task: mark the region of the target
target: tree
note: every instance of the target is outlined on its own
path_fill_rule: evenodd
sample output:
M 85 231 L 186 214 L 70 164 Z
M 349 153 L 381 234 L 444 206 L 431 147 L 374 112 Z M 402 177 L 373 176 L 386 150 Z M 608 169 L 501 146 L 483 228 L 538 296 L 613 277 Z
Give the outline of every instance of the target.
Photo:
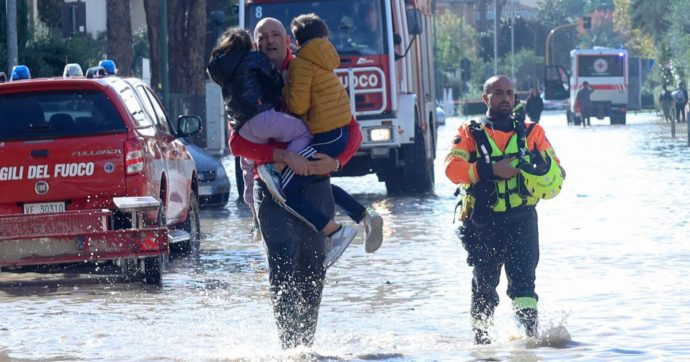
M 437 85 L 440 89 L 450 87 L 455 89 L 455 94 L 459 94 L 462 89 L 459 71 L 460 65 L 460 60 L 465 58 L 475 62 L 477 58 L 477 35 L 473 28 L 467 24 L 459 17 L 446 9 L 437 19 L 435 23 L 435 35 L 434 39 L 435 47 L 435 52 L 434 54 L 436 69 L 439 75 L 439 81 Z
M 130 10 L 130 0 L 107 0 L 106 6 L 107 12 L 107 31 L 108 57 L 114 61 L 118 68 L 120 75 L 127 76 L 131 75 L 133 52 L 132 32 Z
M 205 71 L 206 61 L 204 56 L 205 50 L 206 23 L 207 19 L 205 0 L 190 1 L 182 0 L 168 0 L 169 57 L 170 91 L 176 93 L 184 93 L 200 95 L 205 95 Z
M 582 0 L 543 0 L 539 2 L 538 21 L 546 27 L 547 33 L 558 26 L 571 23 L 584 14 L 584 7 Z M 552 64 L 569 64 L 570 60 L 569 52 L 578 45 L 579 36 L 575 28 L 567 28 L 561 30 L 554 34 L 551 41 L 550 60 Z
M 151 72 L 151 84 L 154 90 L 158 91 L 160 94 L 161 88 L 160 65 L 160 32 L 159 9 L 160 0 L 144 0 L 144 6 L 147 24 L 147 32 L 149 43 L 149 49 Z
M 632 15 L 631 0 L 614 0 L 614 9 L 613 20 L 615 31 L 620 34 L 625 43 L 625 47 L 635 53 L 646 58 L 653 58 L 655 54 L 655 46 L 653 38 L 650 35 L 643 33 L 641 29 L 633 27 L 632 20 Z

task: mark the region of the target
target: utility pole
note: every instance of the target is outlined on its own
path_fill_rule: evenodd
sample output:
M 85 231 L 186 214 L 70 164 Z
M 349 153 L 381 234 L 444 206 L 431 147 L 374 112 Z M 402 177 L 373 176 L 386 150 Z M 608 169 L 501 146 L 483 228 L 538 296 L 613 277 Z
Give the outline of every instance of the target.
M 511 24 L 511 78 L 514 82 L 516 81 L 515 76 L 514 62 L 515 44 L 515 19 L 516 1 L 512 1 Z
M 7 74 L 9 79 L 13 67 L 18 64 L 17 18 L 17 4 L 16 0 L 6 0 L 7 34 L 7 62 L 8 70 Z
M 498 20 L 499 22 L 498 15 L 498 0 L 494 0 L 494 71 L 493 75 L 498 74 Z

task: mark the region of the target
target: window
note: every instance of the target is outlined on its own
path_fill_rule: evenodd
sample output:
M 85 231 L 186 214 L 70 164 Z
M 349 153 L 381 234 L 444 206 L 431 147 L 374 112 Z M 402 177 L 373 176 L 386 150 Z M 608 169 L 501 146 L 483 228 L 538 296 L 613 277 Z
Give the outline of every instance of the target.
M 160 105 L 156 96 L 146 87 L 142 85 L 137 86 L 137 91 L 144 101 L 146 109 L 154 120 L 156 127 L 165 132 L 171 134 L 170 126 L 168 122 L 167 118 L 163 109 Z
M 151 119 L 147 115 L 138 100 L 137 97 L 132 89 L 128 87 L 121 89 L 120 94 L 125 105 L 129 112 L 132 116 L 134 120 L 135 124 L 137 128 L 149 127 L 153 125 Z
M 126 126 L 115 108 L 103 93 L 94 91 L 51 91 L 43 92 L 10 94 L 0 96 L 0 140 L 32 140 L 82 136 L 101 134 L 126 132 Z
M 625 66 L 625 58 L 623 54 L 618 55 L 578 55 L 578 75 L 582 77 L 620 77 L 624 76 Z

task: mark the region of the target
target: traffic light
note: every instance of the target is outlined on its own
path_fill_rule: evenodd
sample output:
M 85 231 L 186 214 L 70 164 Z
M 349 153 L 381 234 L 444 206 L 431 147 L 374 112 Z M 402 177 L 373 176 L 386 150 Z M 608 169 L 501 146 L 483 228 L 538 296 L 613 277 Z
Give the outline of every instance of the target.
M 586 30 L 590 30 L 591 28 L 591 16 L 583 16 L 582 19 L 582 24 L 584 29 Z

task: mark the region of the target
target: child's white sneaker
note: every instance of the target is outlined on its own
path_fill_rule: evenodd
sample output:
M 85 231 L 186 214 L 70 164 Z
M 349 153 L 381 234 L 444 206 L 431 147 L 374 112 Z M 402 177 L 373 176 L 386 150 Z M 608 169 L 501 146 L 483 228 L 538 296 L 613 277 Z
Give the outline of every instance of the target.
M 366 253 L 372 253 L 379 249 L 382 243 L 383 233 L 383 218 L 372 208 L 367 208 L 362 223 L 364 227 L 365 249 Z
M 328 268 L 335 263 L 347 248 L 357 234 L 357 229 L 350 226 L 341 226 L 341 228 L 329 237 L 327 238 L 326 243 L 324 263 L 324 268 Z
M 263 180 L 271 194 L 278 203 L 286 203 L 286 197 L 283 192 L 282 188 L 280 184 L 280 175 L 274 168 L 272 164 L 269 163 L 267 164 L 258 165 L 257 170 L 260 178 Z

